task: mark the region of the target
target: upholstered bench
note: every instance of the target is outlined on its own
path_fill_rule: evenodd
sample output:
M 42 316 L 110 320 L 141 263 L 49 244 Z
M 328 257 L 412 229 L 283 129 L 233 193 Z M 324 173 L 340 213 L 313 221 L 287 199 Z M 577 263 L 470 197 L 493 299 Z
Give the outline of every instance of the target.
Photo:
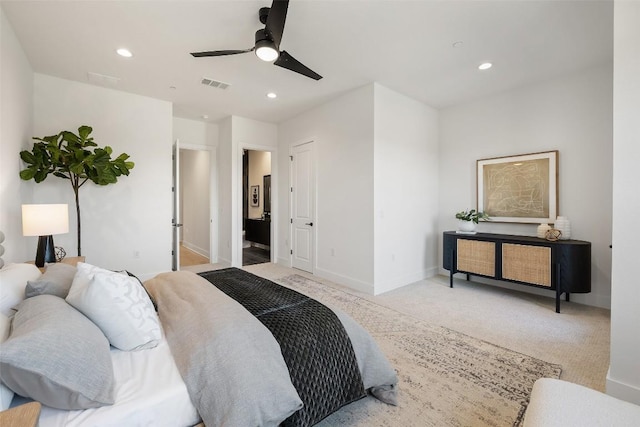
M 534 385 L 524 421 L 523 427 L 594 427 L 598 426 L 617 427 L 640 427 L 640 406 L 624 401 L 586 387 L 557 379 L 544 378 L 538 380 Z

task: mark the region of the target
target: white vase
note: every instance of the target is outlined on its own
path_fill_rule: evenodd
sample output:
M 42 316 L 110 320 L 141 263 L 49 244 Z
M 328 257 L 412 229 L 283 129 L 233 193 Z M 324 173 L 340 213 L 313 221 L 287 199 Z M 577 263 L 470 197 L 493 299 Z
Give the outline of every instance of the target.
M 460 220 L 458 222 L 458 231 L 469 233 L 475 232 L 477 224 L 472 221 L 468 221 Z
M 554 228 L 558 229 L 562 233 L 560 237 L 561 240 L 566 240 L 571 238 L 571 226 L 570 222 L 568 218 L 563 216 L 558 216 L 554 225 Z
M 546 236 L 546 232 L 551 228 L 548 224 L 544 223 L 542 224 L 540 224 L 537 228 L 537 237 L 540 238 L 544 239 Z

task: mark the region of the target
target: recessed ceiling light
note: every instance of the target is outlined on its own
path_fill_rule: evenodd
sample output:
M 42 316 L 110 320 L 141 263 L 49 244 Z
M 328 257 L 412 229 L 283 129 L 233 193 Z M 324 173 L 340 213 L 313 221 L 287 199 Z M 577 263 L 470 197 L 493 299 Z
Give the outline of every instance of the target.
M 272 99 L 273 99 L 277 98 L 277 94 L 273 92 L 270 92 L 266 94 L 267 98 Z
M 460 48 L 464 46 L 464 43 L 461 41 L 457 41 L 456 43 L 455 41 L 452 45 L 453 48 Z
M 117 49 L 117 54 L 123 57 L 129 58 L 133 56 L 133 54 L 128 49 L 124 48 Z
M 209 118 L 209 116 L 205 114 L 204 114 L 201 116 L 203 120 L 204 118 L 205 120 Z
M 479 70 L 486 70 L 491 68 L 492 67 L 492 63 L 488 62 L 487 62 L 480 64 L 478 67 Z

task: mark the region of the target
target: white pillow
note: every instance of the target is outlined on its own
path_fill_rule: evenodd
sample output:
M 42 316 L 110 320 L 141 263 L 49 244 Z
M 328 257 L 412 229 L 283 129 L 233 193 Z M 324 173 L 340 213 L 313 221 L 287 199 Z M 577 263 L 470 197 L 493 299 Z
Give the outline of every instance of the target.
M 14 395 L 14 392 L 1 382 L 0 383 L 0 411 L 3 411 L 9 408 Z M 3 342 L 8 338 L 10 331 L 11 321 L 8 317 L 1 313 L 0 314 L 0 347 Z
M 28 281 L 32 280 L 34 281 L 41 276 L 41 272 L 34 264 L 20 263 L 13 263 L 8 265 L 4 268 L 0 269 L 0 312 L 9 318 L 14 312 L 13 308 L 25 299 L 25 289 Z
M 94 322 L 102 331 L 114 347 L 125 351 L 145 349 L 155 347 L 159 342 L 162 334 L 160 324 L 152 303 L 148 295 L 137 279 L 124 274 L 107 270 L 84 263 L 78 263 L 77 270 L 66 301 Z

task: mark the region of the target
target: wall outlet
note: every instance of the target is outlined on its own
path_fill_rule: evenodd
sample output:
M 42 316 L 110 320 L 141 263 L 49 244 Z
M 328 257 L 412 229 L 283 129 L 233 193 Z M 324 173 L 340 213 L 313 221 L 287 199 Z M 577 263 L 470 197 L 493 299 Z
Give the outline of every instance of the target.
M 335 252 L 334 248 L 331 248 L 330 250 L 330 254 L 331 256 L 335 256 Z
M 137 258 L 136 259 L 140 258 L 140 251 L 138 250 L 134 250 L 133 253 L 133 258 Z

